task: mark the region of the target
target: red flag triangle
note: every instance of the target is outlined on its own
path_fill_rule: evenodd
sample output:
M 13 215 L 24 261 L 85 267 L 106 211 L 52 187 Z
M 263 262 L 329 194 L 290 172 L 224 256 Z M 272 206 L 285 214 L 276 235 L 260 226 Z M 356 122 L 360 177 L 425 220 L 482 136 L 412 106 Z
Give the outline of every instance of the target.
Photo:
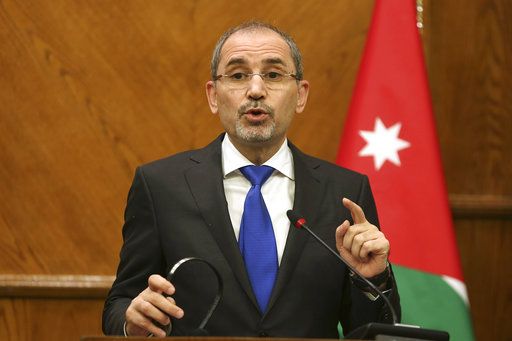
M 414 1 L 381 1 L 377 0 L 350 108 L 341 139 L 337 163 L 368 175 L 371 183 L 379 213 L 381 227 L 391 244 L 391 261 L 400 265 L 437 274 L 450 276 L 462 280 L 462 276 L 443 175 L 420 37 L 416 25 L 416 12 Z

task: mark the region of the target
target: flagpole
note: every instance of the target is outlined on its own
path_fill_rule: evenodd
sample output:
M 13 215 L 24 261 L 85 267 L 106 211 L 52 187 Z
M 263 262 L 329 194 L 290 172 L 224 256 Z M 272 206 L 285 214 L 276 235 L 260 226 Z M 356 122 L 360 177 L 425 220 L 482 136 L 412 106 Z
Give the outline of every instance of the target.
M 419 30 L 420 34 L 423 32 L 424 25 L 423 14 L 424 9 L 423 0 L 416 0 L 416 20 L 417 24 L 416 24 Z

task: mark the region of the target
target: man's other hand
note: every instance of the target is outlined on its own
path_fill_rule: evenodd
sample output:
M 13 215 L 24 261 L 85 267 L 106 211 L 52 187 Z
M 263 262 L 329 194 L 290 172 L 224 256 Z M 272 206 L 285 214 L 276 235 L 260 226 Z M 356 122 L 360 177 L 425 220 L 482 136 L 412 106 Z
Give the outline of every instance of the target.
M 162 294 L 172 295 L 175 291 L 174 286 L 168 281 L 160 275 L 151 275 L 148 280 L 148 287 L 133 299 L 126 311 L 125 317 L 126 319 L 126 333 L 130 336 L 146 336 L 150 333 L 156 336 L 165 337 L 166 335 L 165 331 L 155 325 L 154 322 L 155 321 L 164 326 L 170 325 L 171 321 L 169 316 L 178 319 L 183 317 L 184 313 L 182 309 L 178 307 L 172 297 L 166 297 Z

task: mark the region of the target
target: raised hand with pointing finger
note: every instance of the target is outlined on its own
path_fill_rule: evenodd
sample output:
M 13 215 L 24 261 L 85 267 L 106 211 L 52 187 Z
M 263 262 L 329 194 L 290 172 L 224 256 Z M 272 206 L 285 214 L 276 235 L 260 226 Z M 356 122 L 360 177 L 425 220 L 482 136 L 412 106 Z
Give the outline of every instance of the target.
M 374 225 L 368 222 L 361 207 L 347 198 L 343 198 L 342 202 L 345 207 L 350 211 L 354 224 L 350 225 L 350 221 L 346 220 L 336 229 L 336 246 L 339 253 L 343 257 L 359 272 L 366 278 L 370 278 L 378 275 L 387 270 L 388 258 L 390 247 L 389 242 L 381 231 Z

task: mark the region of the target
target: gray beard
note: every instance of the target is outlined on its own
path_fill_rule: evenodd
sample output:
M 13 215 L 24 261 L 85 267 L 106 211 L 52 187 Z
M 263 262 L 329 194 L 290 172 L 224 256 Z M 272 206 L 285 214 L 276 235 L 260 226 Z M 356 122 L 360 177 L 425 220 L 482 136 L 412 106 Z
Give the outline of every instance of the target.
M 274 135 L 275 130 L 274 113 L 273 108 L 259 101 L 254 100 L 247 103 L 238 109 L 238 119 L 235 125 L 236 136 L 242 140 L 248 142 L 266 142 L 270 140 Z M 270 122 L 247 126 L 244 126 L 241 122 L 244 113 L 252 108 L 261 108 L 265 110 L 270 116 L 271 120 Z
M 247 142 L 267 142 L 273 137 L 275 129 L 275 123 L 276 122 L 272 121 L 266 124 L 249 126 L 244 126 L 238 119 L 235 127 L 236 131 L 236 135 L 241 139 Z

